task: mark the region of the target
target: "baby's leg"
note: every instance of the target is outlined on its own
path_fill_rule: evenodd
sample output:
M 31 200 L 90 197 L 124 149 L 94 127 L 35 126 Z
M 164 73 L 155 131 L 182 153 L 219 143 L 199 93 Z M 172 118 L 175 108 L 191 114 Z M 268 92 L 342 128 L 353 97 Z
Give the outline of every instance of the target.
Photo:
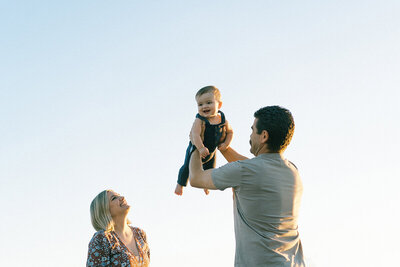
M 175 190 L 175 194 L 178 195 L 182 195 L 183 193 L 183 186 L 179 184 L 177 184 Z
M 182 195 L 183 186 L 186 186 L 188 181 L 189 173 L 189 166 L 191 154 L 193 151 L 193 146 L 190 142 L 189 145 L 186 151 L 184 164 L 183 165 L 180 169 L 178 174 L 178 178 L 177 185 L 175 191 L 176 194 L 181 195 Z M 179 191 L 178 186 L 178 185 L 181 187 Z M 178 189 L 178 193 L 177 193 L 177 189 Z M 178 194 L 179 193 L 180 191 L 180 194 Z

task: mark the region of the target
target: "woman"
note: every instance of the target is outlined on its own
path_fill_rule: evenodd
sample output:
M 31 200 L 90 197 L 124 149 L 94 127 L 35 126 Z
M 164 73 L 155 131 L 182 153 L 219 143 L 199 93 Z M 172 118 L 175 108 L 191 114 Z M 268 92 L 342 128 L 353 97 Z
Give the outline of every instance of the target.
M 150 258 L 150 251 L 148 246 L 145 232 L 139 228 L 130 226 L 130 221 L 126 218 L 130 208 L 124 197 L 111 190 L 105 190 L 95 197 L 90 206 L 91 220 L 93 226 L 97 231 L 94 235 L 89 244 L 89 248 L 87 262 L 87 266 L 122 266 L 124 267 L 149 266 Z

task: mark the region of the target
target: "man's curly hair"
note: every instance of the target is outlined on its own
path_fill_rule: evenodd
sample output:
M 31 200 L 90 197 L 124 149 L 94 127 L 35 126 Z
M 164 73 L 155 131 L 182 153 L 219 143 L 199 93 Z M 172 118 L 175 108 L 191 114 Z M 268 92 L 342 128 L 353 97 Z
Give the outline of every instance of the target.
M 294 131 L 295 126 L 294 122 L 293 117 L 290 111 L 282 107 L 278 106 L 268 106 L 259 109 L 254 113 L 254 117 L 258 120 L 256 125 L 259 135 L 265 129 L 268 133 L 269 137 L 267 141 L 268 149 L 272 152 L 282 152 L 286 149 L 290 142 L 292 138 Z

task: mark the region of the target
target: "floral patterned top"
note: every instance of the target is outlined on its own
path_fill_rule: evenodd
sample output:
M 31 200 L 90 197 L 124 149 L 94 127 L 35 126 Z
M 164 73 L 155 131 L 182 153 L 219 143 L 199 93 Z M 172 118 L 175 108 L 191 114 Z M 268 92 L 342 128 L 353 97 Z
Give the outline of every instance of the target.
M 103 230 L 96 232 L 90 241 L 89 246 L 87 262 L 86 266 L 110 266 L 133 267 L 145 267 L 149 266 L 150 258 L 150 251 L 147 242 L 147 238 L 145 232 L 139 228 L 130 226 L 134 234 L 135 241 L 138 249 L 139 255 L 137 256 L 127 248 L 114 231 L 107 232 Z

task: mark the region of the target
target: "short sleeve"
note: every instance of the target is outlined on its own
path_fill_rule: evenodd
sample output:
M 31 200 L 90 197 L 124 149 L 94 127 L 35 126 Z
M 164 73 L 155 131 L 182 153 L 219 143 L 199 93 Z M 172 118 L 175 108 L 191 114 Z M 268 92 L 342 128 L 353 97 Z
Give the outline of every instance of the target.
M 135 227 L 131 226 L 131 228 L 137 235 L 139 241 L 142 247 L 142 252 L 147 254 L 149 261 L 150 259 L 150 249 L 147 242 L 147 236 L 145 231 L 137 227 Z
M 145 231 L 141 229 L 139 229 L 139 232 L 141 236 L 142 237 L 144 242 L 147 243 L 147 236 Z
M 149 260 L 150 258 L 150 249 L 147 242 L 147 236 L 145 231 L 141 229 L 140 230 L 139 232 L 144 242 L 147 246 L 146 246 L 147 248 L 147 252 L 146 250 Z
M 240 184 L 242 178 L 241 169 L 242 169 L 241 165 L 242 165 L 241 161 L 237 161 L 235 162 L 229 163 L 225 165 L 213 170 L 212 173 L 212 180 L 216 188 L 220 190 L 224 190 L 229 187 L 233 187 L 234 188 Z
M 110 264 L 110 245 L 103 231 L 100 231 L 95 233 L 89 244 L 87 262 L 86 266 L 109 266 Z

